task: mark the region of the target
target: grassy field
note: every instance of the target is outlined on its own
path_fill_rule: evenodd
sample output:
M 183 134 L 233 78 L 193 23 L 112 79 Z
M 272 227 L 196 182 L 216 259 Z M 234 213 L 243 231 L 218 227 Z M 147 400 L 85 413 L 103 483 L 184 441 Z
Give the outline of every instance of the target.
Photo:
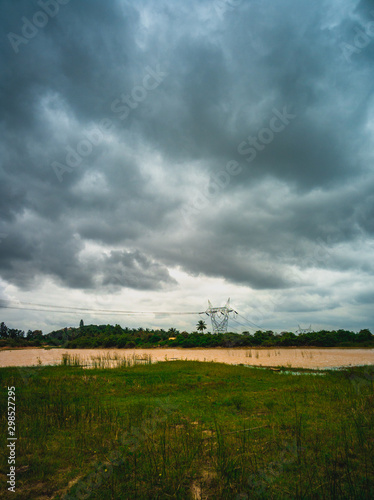
M 17 442 L 16 449 L 16 493 L 8 492 L 6 482 L 9 471 L 7 450 L 1 455 L 1 497 L 16 499 L 208 499 L 328 499 L 333 498 L 374 499 L 374 408 L 373 367 L 310 374 L 285 368 L 278 371 L 212 363 L 178 361 L 111 368 L 84 369 L 78 366 L 78 360 L 65 359 L 63 367 L 1 368 L 1 443 L 5 451 L 7 440 L 7 386 L 15 386 Z

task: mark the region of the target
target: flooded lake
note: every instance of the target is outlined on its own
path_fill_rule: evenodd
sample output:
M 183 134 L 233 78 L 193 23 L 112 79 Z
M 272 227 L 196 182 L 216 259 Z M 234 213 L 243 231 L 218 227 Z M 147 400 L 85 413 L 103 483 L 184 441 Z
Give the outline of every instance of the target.
M 24 366 L 61 364 L 63 356 L 68 354 L 73 358 L 77 357 L 88 366 L 92 365 L 93 359 L 102 357 L 109 361 L 109 365 L 115 365 L 118 360 L 132 358 L 136 363 L 179 360 L 195 360 L 208 362 L 212 361 L 230 364 L 241 364 L 257 366 L 281 366 L 297 368 L 329 368 L 345 366 L 374 365 L 374 349 L 370 348 L 355 349 L 345 348 L 274 348 L 270 349 L 262 348 L 222 348 L 194 349 L 172 348 L 136 349 L 53 349 L 17 349 L 0 351 L 0 367 L 13 366 Z

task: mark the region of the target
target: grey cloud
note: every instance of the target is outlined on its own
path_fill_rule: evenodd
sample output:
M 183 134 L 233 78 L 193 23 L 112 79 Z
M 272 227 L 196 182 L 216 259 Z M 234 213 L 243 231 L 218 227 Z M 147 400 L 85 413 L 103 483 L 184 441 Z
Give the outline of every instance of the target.
M 3 278 L 18 286 L 30 288 L 37 285 L 43 275 L 52 277 L 67 288 L 90 289 L 111 285 L 142 290 L 156 290 L 167 285 L 175 285 L 176 281 L 170 276 L 166 267 L 143 254 L 139 251 L 113 251 L 109 254 L 85 255 L 83 243 L 77 235 L 72 235 L 70 231 L 64 228 L 57 233 L 53 231 L 53 224 L 44 225 L 36 230 L 37 226 L 34 221 L 32 232 L 25 227 L 23 235 L 9 234 L 0 247 L 0 270 Z
M 156 290 L 165 285 L 175 285 L 176 281 L 170 276 L 166 267 L 156 262 L 152 261 L 139 251 L 130 252 L 128 251 L 112 251 L 108 257 L 104 259 L 103 268 L 103 277 L 102 281 L 103 285 L 112 285 L 143 290 Z
M 138 290 L 171 290 L 177 285 L 168 270 L 174 266 L 193 276 L 219 277 L 234 285 L 262 290 L 284 290 L 290 293 L 295 285 L 290 269 L 373 275 L 367 252 L 373 237 L 373 72 L 374 40 L 347 62 L 340 44 L 351 43 L 357 26 L 365 26 L 371 19 L 372 1 L 344 2 L 339 8 L 323 0 L 307 3 L 295 0 L 242 2 L 237 7 L 217 11 L 214 0 L 179 2 L 75 0 L 60 8 L 60 12 L 15 54 L 6 35 L 11 31 L 20 33 L 23 15 L 30 19 L 39 8 L 36 2 L 6 0 L 1 23 L 0 63 L 2 71 L 0 90 L 0 186 L 1 232 L 9 236 L 0 242 L 0 276 L 21 289 L 33 286 L 50 276 L 64 289 L 132 288 Z M 181 210 L 231 159 L 239 162 L 242 170 L 185 225 Z M 67 147 L 76 150 L 88 131 L 99 127 L 102 119 L 111 119 L 112 126 L 88 155 L 59 181 L 51 165 L 55 162 L 66 163 Z M 147 67 L 158 68 L 166 75 L 162 82 L 135 105 L 124 120 L 110 108 L 113 102 L 142 84 Z M 268 128 L 275 109 L 296 115 L 250 161 L 237 147 Z M 299 307 L 290 300 L 289 309 Z M 348 255 L 340 253 L 344 244 Z M 314 286 L 303 281 L 298 286 Z M 318 301 L 309 306 L 318 308 Z

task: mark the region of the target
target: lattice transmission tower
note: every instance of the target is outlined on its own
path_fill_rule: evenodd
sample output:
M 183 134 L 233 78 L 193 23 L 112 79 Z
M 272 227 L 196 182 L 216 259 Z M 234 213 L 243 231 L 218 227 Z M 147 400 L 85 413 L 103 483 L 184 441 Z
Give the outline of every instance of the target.
M 225 306 L 221 307 L 213 307 L 210 301 L 208 299 L 208 308 L 205 312 L 209 317 L 210 315 L 212 325 L 213 333 L 217 334 L 219 333 L 223 333 L 227 332 L 228 321 L 230 313 L 238 314 L 234 309 L 230 308 L 230 297 Z
M 312 332 L 312 326 L 311 324 L 309 328 L 301 328 L 299 324 L 298 327 L 298 329 L 295 333 L 297 334 L 310 333 Z

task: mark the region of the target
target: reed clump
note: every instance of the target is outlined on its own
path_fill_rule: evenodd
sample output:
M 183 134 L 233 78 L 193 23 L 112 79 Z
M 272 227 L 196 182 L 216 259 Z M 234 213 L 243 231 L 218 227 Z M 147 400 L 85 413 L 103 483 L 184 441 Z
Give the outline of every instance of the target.
M 108 353 L 92 356 L 88 359 L 84 357 L 83 358 L 78 355 L 72 355 L 68 353 L 64 353 L 62 356 L 61 365 L 66 366 L 76 366 L 88 368 L 102 369 L 109 368 L 113 368 L 130 367 L 139 364 L 148 364 L 152 363 L 152 356 L 149 354 L 138 354 L 134 353 L 130 355 L 121 356 L 120 354 L 107 352 Z

